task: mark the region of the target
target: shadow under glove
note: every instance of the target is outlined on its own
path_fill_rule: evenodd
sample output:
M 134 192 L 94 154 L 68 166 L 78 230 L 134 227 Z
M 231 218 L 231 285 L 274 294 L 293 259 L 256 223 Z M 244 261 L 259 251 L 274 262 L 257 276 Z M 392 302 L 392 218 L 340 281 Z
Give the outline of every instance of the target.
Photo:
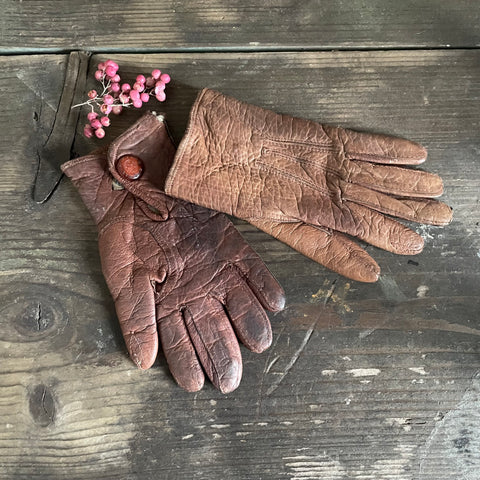
M 180 144 L 165 185 L 165 193 L 242 218 L 314 260 L 339 273 L 355 280 L 370 282 L 377 280 L 380 272 L 378 265 L 349 235 L 394 253 L 409 255 L 419 253 L 423 247 L 422 237 L 389 216 L 434 225 L 445 225 L 451 221 L 452 211 L 447 205 L 431 199 L 442 194 L 443 186 L 440 176 L 393 165 L 418 165 L 426 159 L 427 151 L 415 142 L 389 136 L 357 132 L 323 125 L 307 120 L 279 114 L 237 100 L 205 88 L 198 96 L 191 112 L 187 132 Z
M 165 195 L 161 190 L 176 150 L 170 139 L 162 116 L 147 114 L 105 149 L 65 163 L 61 169 L 71 178 L 99 228 L 99 248 L 104 276 L 114 300 L 117 314 L 130 356 L 141 369 L 148 369 L 157 357 L 159 336 L 171 372 L 180 386 L 189 391 L 202 389 L 204 378 L 202 367 L 214 385 L 225 393 L 234 390 L 239 384 L 242 373 L 242 361 L 237 336 L 251 351 L 260 352 L 269 347 L 271 340 L 271 326 L 265 310 L 278 311 L 284 307 L 284 292 L 262 261 L 224 215 Z

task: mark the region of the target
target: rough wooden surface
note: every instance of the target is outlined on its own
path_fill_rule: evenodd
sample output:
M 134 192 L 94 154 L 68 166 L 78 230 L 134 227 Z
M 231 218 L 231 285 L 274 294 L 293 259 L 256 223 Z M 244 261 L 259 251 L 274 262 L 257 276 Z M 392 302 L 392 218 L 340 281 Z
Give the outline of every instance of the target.
M 64 51 L 69 49 L 106 50 L 117 51 L 127 49 L 138 51 L 172 49 L 232 48 L 263 49 L 295 48 L 318 49 L 352 48 L 469 47 L 480 45 L 480 4 L 473 0 L 449 0 L 387 1 L 340 0 L 328 1 L 312 0 L 304 2 L 294 0 L 240 1 L 203 0 L 195 2 L 180 0 L 147 1 L 143 0 L 100 1 L 44 0 L 3 0 L 0 21 L 0 52 L 18 52 L 38 50 Z
M 445 200 L 455 208 L 455 221 L 446 228 L 416 227 L 426 240 L 425 252 L 415 257 L 400 257 L 368 247 L 383 269 L 379 283 L 367 286 L 337 276 L 243 222 L 235 222 L 284 286 L 289 300 L 286 311 L 273 317 L 274 345 L 259 356 L 244 349 L 245 376 L 237 392 L 224 396 L 208 385 L 199 394 L 186 394 L 174 384 L 162 356 L 150 371 L 138 371 L 127 358 L 108 291 L 101 276 L 94 224 L 69 181 L 64 181 L 46 205 L 36 205 L 30 197 L 39 149 L 48 136 L 62 92 L 67 55 L 44 55 L 0 58 L 0 100 L 2 107 L 0 201 L 0 419 L 0 479 L 235 479 L 478 480 L 480 468 L 480 322 L 480 208 L 479 130 L 480 54 L 477 50 L 459 51 L 288 53 L 228 53 L 115 56 L 126 76 L 158 65 L 174 77 L 164 107 L 176 139 L 181 136 L 196 88 L 208 86 L 278 111 L 359 129 L 401 135 L 426 144 L 430 157 L 424 168 L 441 174 L 446 184 Z M 107 130 L 111 139 L 139 115 L 139 111 L 129 111 Z M 78 151 L 89 147 L 79 140 Z

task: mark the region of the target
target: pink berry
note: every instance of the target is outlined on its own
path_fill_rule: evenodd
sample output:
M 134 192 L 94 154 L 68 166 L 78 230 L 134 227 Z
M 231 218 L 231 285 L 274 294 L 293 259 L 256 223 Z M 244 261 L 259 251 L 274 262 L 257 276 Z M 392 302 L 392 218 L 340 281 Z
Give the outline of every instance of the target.
M 152 72 L 152 77 L 155 79 L 159 79 L 161 75 L 161 71 L 158 69 L 154 69 Z
M 119 96 L 119 100 L 124 104 L 128 103 L 130 99 L 129 95 L 125 94 L 126 93 L 121 93 Z
M 104 70 L 105 68 L 105 64 L 104 62 L 100 62 L 98 65 L 98 70 Z
M 103 77 L 104 74 L 103 71 L 99 70 L 97 70 L 94 75 L 96 80 L 101 81 Z
M 131 88 L 131 86 L 127 83 L 125 83 L 121 85 L 121 89 L 122 91 L 127 93 L 130 92 Z
M 115 62 L 114 61 L 109 59 L 105 63 L 106 66 L 110 66 L 117 70 L 119 69 L 119 65 Z
M 121 81 L 121 78 L 117 73 L 112 79 L 113 82 L 118 83 Z
M 123 108 L 121 105 L 114 105 L 112 108 L 112 113 L 116 115 L 118 115 L 122 112 Z
M 102 116 L 100 120 L 102 126 L 106 127 L 110 126 L 110 121 L 109 117 L 105 116 Z
M 146 80 L 145 76 L 140 74 L 136 78 L 136 82 L 143 84 L 144 84 Z
M 105 114 L 106 115 L 110 114 L 112 110 L 112 106 L 104 103 L 100 107 L 101 112 Z
M 155 94 L 159 94 L 165 90 L 165 85 L 161 84 L 163 85 L 159 85 L 155 87 L 154 92 Z M 159 83 L 161 82 L 156 82 Z
M 149 88 L 153 87 L 155 83 L 155 79 L 152 77 L 148 77 L 146 80 L 145 84 L 147 88 Z
M 145 103 L 149 101 L 150 97 L 151 96 L 147 93 L 142 93 L 140 96 L 141 101 Z
M 87 95 L 88 95 L 89 98 L 92 99 L 96 98 L 97 94 L 98 93 L 94 90 L 90 90 Z
M 95 129 L 101 128 L 102 126 L 102 125 L 101 121 L 97 119 L 93 119 L 90 123 L 91 123 L 91 127 L 93 127 Z
M 140 92 L 136 90 L 131 90 L 130 94 L 130 98 L 134 101 L 136 100 L 140 100 Z
M 95 130 L 95 136 L 100 139 L 104 137 L 105 135 L 105 130 L 103 128 L 99 128 Z
M 145 87 L 144 84 L 137 82 L 135 82 L 133 86 L 133 89 L 138 91 L 141 92 L 143 91 Z
M 171 79 L 169 75 L 167 74 L 163 74 L 160 76 L 160 80 L 166 84 L 169 83 Z
M 113 78 L 116 74 L 117 70 L 113 67 L 111 66 L 107 66 L 105 70 L 106 75 L 111 78 Z
M 104 103 L 108 105 L 112 105 L 114 101 L 114 98 L 110 95 L 108 94 L 104 96 Z
M 97 118 L 98 114 L 95 112 L 89 112 L 87 115 L 87 119 L 91 122 L 93 120 Z
M 112 83 L 111 88 L 112 91 L 115 92 L 115 93 L 120 91 L 120 85 L 117 83 Z
M 133 106 L 136 108 L 141 108 L 143 103 L 139 98 L 138 100 L 134 100 L 133 102 Z
M 86 124 L 84 128 L 83 134 L 84 132 L 85 137 L 89 138 L 93 137 L 94 131 L 91 125 Z
M 155 95 L 157 100 L 161 102 L 165 101 L 166 97 L 166 95 L 164 91 L 161 92 Z

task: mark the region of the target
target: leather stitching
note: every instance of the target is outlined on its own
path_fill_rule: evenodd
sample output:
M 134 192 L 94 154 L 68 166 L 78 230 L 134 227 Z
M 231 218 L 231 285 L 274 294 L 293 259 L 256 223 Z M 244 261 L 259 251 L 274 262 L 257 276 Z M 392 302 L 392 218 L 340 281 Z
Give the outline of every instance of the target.
M 267 134 L 261 134 L 262 137 L 277 144 L 284 144 L 297 146 L 298 145 L 302 145 L 308 147 L 313 147 L 320 151 L 327 151 L 325 152 L 338 151 L 331 143 L 324 143 L 326 144 L 321 143 L 311 142 L 292 140 L 288 140 L 271 137 Z
M 385 213 L 396 217 L 423 223 L 426 223 L 434 225 L 444 225 L 441 223 L 435 222 L 433 218 L 427 217 L 418 218 L 411 216 L 407 216 L 399 210 L 394 209 L 386 207 L 370 202 L 356 199 L 351 197 L 347 194 L 342 198 L 344 199 L 363 206 L 368 207 L 380 213 Z
M 296 176 L 279 169 L 268 164 L 258 161 L 256 163 L 260 169 L 266 170 L 278 175 L 283 176 L 290 179 L 302 184 L 305 186 L 310 188 L 323 194 L 324 195 L 332 198 L 334 195 L 329 190 L 319 187 L 312 182 L 309 182 Z
M 99 230 L 99 237 L 104 234 L 107 229 L 114 224 L 123 222 L 132 225 L 134 223 L 130 217 L 124 216 L 118 216 L 108 222 Z
M 267 147 L 262 148 L 262 153 L 271 153 L 294 161 L 297 163 L 309 165 L 319 169 L 340 176 L 342 179 L 342 174 L 341 170 L 330 167 L 324 164 L 319 163 L 311 160 L 306 159 L 302 157 L 298 157 L 293 155 L 289 155 L 285 153 L 270 149 Z
M 348 178 L 348 183 L 352 183 L 366 188 L 390 195 L 390 196 L 394 195 L 404 197 L 413 197 L 411 196 L 420 197 L 424 197 L 431 198 L 439 196 L 442 194 L 442 191 L 435 192 L 429 191 L 405 191 L 393 190 L 392 187 L 388 187 L 384 185 L 378 184 L 369 184 L 361 182 L 355 181 L 351 182 Z
M 263 288 L 254 280 L 248 274 L 248 273 L 243 271 L 240 265 L 234 264 L 229 262 L 227 266 L 230 266 L 239 276 L 242 279 L 246 282 L 252 284 L 256 288 L 257 292 L 253 292 L 258 299 L 258 293 L 262 293 L 261 294 L 263 298 L 270 307 L 274 308 L 275 306 L 268 294 L 268 292 L 265 292 Z
M 180 310 L 182 319 L 185 326 L 185 328 L 198 360 L 199 355 L 196 348 L 193 340 L 186 320 L 184 314 L 185 310 L 190 316 L 190 322 L 193 326 L 196 332 L 198 337 L 202 344 L 205 352 L 209 360 L 212 369 L 212 373 L 217 382 L 212 379 L 214 384 L 219 384 L 220 377 L 214 361 L 213 360 L 209 350 L 206 346 L 205 342 L 196 324 L 195 318 L 192 312 L 188 306 L 184 305 Z M 205 367 L 200 359 L 200 363 Z
M 418 158 L 418 156 L 404 156 L 406 155 L 400 156 L 390 157 L 385 155 L 370 153 L 354 152 L 346 151 L 346 156 L 350 159 L 357 159 L 362 160 L 356 157 L 357 156 L 368 157 L 382 159 L 384 160 L 384 164 L 386 159 L 387 163 L 400 163 L 402 159 L 411 160 L 416 159 L 420 161 L 421 159 Z

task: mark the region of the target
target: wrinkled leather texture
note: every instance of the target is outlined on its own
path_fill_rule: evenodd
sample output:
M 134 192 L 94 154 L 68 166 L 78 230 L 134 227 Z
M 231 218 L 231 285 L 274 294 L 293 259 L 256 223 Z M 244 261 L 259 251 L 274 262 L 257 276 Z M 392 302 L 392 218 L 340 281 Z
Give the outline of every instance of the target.
M 157 357 L 159 337 L 170 369 L 178 384 L 188 391 L 198 391 L 204 384 L 204 371 L 218 389 L 226 393 L 238 387 L 242 374 L 242 360 L 237 337 L 252 351 L 261 352 L 271 344 L 271 326 L 264 309 L 278 311 L 284 307 L 284 292 L 262 261 L 223 214 L 169 197 L 161 191 L 175 152 L 162 117 L 147 113 L 138 122 L 112 143 L 110 147 L 64 164 L 61 169 L 70 177 L 96 222 L 99 230 L 99 247 L 103 273 L 115 303 L 117 315 L 130 356 L 141 369 L 148 369 Z M 126 180 L 117 170 L 117 162 L 123 155 L 133 155 L 143 160 L 144 172 L 138 180 Z M 113 177 L 122 189 L 112 187 Z
M 277 113 L 244 103 L 215 91 L 204 89 L 198 96 L 190 114 L 189 127 L 179 147 L 165 184 L 165 191 L 170 195 L 230 214 L 246 220 L 325 266 L 355 280 L 376 281 L 381 271 L 376 263 L 349 235 L 394 253 L 409 255 L 419 253 L 423 247 L 422 237 L 391 217 L 435 225 L 445 225 L 451 221 L 452 213 L 448 206 L 433 199 L 443 193 L 442 180 L 437 175 L 414 169 L 402 168 L 397 165 L 419 165 L 426 159 L 427 152 L 421 145 L 407 140 L 383 135 L 355 132 Z

